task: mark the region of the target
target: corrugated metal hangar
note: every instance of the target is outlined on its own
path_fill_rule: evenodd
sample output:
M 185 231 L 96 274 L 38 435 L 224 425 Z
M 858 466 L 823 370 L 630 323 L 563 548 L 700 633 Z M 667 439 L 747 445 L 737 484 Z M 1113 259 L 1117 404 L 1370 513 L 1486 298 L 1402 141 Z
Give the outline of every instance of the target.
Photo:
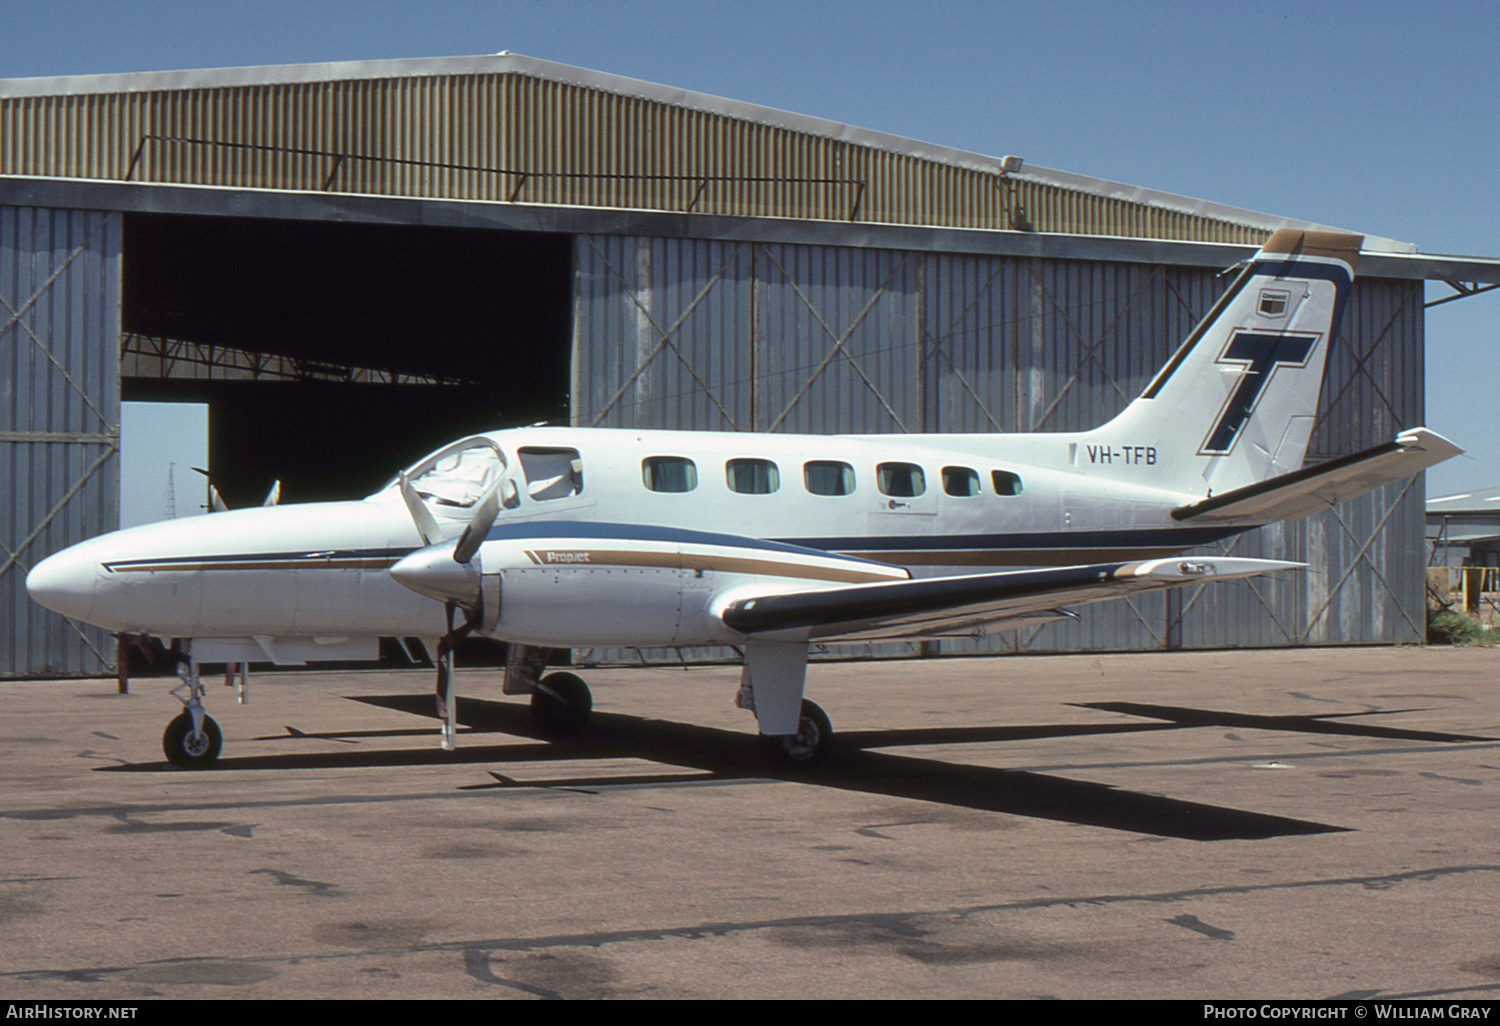
M 1225 286 L 1218 276 L 1279 227 L 1320 227 L 934 146 L 830 122 L 512 55 L 0 82 L 0 488 L 0 676 L 91 674 L 113 667 L 114 641 L 30 603 L 24 574 L 45 556 L 118 524 L 121 398 L 208 402 L 214 475 L 231 506 L 256 501 L 275 477 L 289 502 L 364 494 L 405 463 L 462 432 L 533 422 L 774 432 L 1048 431 L 1094 427 L 1134 397 Z M 1241 555 L 1307 560 L 1318 572 L 1091 606 L 1078 619 L 984 639 L 985 651 L 1049 651 L 1412 641 L 1423 636 L 1423 495 L 1419 477 L 1296 524 L 1254 532 L 1220 546 Z M 1322 460 L 1388 440 L 1422 421 L 1424 280 L 1447 280 L 1462 289 L 1500 281 L 1496 261 L 1422 256 L 1412 246 L 1371 237 L 1329 367 L 1309 458 Z M 980 644 L 941 643 L 924 651 L 974 651 Z

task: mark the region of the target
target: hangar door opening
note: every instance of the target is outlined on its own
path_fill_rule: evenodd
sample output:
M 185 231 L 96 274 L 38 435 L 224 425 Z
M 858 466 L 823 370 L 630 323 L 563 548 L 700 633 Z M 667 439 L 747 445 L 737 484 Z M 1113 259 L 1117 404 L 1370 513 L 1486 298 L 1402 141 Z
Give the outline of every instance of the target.
M 546 421 L 566 424 L 568 413 L 573 248 L 568 235 L 402 225 L 130 213 L 125 219 L 122 259 L 122 399 L 208 403 L 210 411 L 210 459 L 215 485 L 231 507 L 260 503 L 273 480 L 280 480 L 282 501 L 297 502 L 363 496 L 381 485 L 400 466 L 463 433 Z

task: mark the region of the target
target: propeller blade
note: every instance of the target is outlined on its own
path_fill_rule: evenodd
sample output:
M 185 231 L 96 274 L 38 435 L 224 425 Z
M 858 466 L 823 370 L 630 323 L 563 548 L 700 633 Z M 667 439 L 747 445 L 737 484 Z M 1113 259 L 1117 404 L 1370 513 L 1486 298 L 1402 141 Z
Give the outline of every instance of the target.
M 400 491 L 420 535 L 425 545 L 432 545 L 443 540 L 435 520 L 403 472 L 399 477 Z
M 208 508 L 210 512 L 226 512 L 229 508 L 212 482 L 212 476 L 208 469 L 197 467 L 190 468 L 208 479 L 207 483 L 209 495 L 209 501 Z M 274 481 L 262 505 L 267 506 L 274 506 L 279 504 L 281 483 L 279 479 Z
M 456 698 L 453 686 L 453 652 L 458 643 L 479 625 L 482 618 L 482 596 L 480 603 L 465 611 L 465 623 L 456 629 L 453 625 L 456 602 L 445 602 L 445 613 L 448 631 L 438 642 L 436 664 L 436 694 L 439 718 L 441 722 L 440 735 L 440 747 L 445 751 L 452 751 L 456 744 Z
M 497 481 L 485 493 L 477 504 L 473 517 L 461 536 L 453 554 L 455 561 L 464 564 L 470 562 L 484 540 L 498 513 L 500 504 L 499 493 L 501 482 Z
M 445 751 L 453 750 L 456 730 L 453 718 L 455 703 L 452 686 L 453 664 L 453 648 L 457 641 L 453 626 L 455 603 L 449 602 L 444 605 L 448 631 L 439 641 L 436 656 L 436 693 L 438 717 L 440 721 L 440 747 Z

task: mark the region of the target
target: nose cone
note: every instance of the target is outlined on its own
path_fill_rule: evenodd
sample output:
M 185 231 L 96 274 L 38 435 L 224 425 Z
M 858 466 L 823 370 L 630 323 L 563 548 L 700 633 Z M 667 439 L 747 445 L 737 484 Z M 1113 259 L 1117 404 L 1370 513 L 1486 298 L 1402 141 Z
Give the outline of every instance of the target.
M 98 563 L 89 550 L 88 542 L 48 557 L 31 570 L 26 579 L 26 587 L 33 600 L 51 610 L 72 618 L 88 622 L 93 608 L 97 585 Z
M 392 578 L 413 591 L 442 602 L 453 602 L 463 606 L 471 606 L 478 600 L 480 583 L 478 575 L 472 564 L 457 563 L 453 556 L 456 542 L 448 542 L 431 546 L 415 551 L 392 566 L 389 571 Z

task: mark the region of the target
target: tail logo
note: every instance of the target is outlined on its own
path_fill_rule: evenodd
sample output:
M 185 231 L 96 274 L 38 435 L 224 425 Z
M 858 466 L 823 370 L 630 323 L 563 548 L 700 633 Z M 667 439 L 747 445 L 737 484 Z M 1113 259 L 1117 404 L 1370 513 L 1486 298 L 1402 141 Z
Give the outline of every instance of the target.
M 1269 334 L 1252 332 L 1236 332 L 1215 364 L 1222 366 L 1240 366 L 1243 371 L 1218 420 L 1199 449 L 1199 455 L 1227 455 L 1232 449 L 1241 430 L 1250 417 L 1276 370 L 1281 367 L 1304 367 L 1322 335 Z

